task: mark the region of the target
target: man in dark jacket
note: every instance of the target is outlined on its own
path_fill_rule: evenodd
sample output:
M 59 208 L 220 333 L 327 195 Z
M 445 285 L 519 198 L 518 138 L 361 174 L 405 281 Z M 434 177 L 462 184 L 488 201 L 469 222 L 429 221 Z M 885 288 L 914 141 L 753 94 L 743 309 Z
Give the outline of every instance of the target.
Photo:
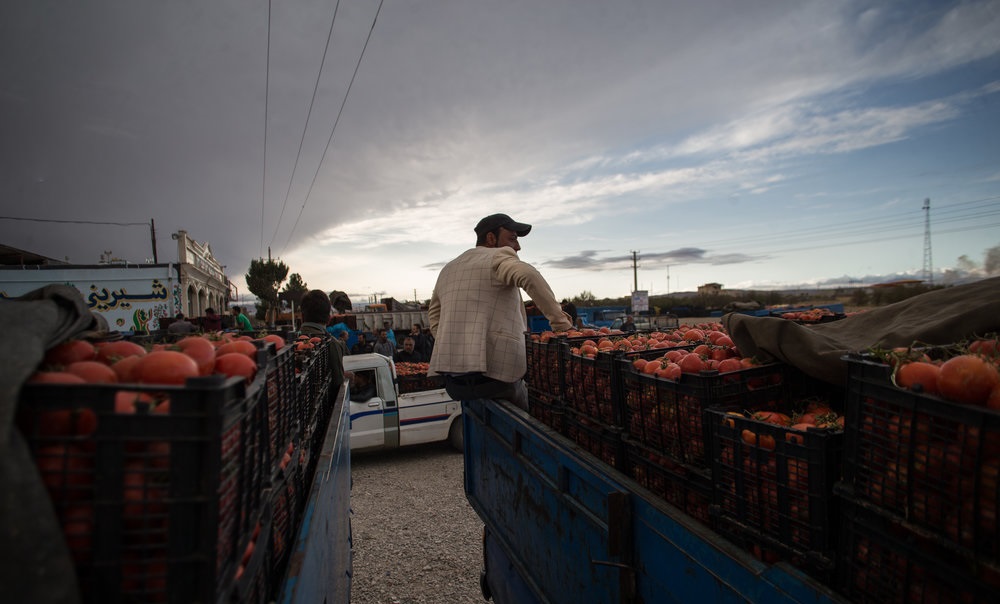
M 299 332 L 306 335 L 323 337 L 329 335 L 326 329 L 331 316 L 331 307 L 330 300 L 327 294 L 320 290 L 311 290 L 304 295 L 301 302 L 301 307 L 303 322 Z M 346 352 L 346 347 L 339 338 L 328 337 L 331 373 L 331 388 L 338 390 L 346 378 L 350 379 L 352 374 L 343 370 L 343 358 Z
M 422 362 L 425 360 L 419 351 L 415 351 L 415 341 L 413 337 L 408 336 L 404 339 L 402 350 L 397 351 L 394 358 L 395 362 L 408 362 L 417 363 Z

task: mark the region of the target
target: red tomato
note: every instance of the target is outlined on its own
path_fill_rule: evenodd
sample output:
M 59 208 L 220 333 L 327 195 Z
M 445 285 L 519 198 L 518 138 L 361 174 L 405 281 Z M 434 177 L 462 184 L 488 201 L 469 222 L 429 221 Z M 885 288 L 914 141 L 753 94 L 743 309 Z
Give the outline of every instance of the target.
M 79 376 L 68 372 L 42 371 L 38 371 L 30 376 L 27 382 L 32 383 L 74 384 L 85 383 L 85 380 Z
M 48 350 L 45 355 L 44 359 L 44 363 L 48 365 L 57 365 L 64 366 L 78 361 L 93 360 L 96 355 L 96 350 L 92 344 L 83 340 L 69 340 L 58 345 Z
M 788 415 L 782 413 L 770 411 L 760 411 L 753 413 L 751 417 L 755 420 L 782 426 L 790 426 L 792 423 Z
M 67 409 L 44 411 L 37 414 L 36 424 L 27 426 L 26 430 L 37 433 L 40 437 L 49 438 L 62 438 L 76 436 L 86 437 L 92 435 L 96 430 L 98 422 L 97 415 L 92 409 L 85 408 Z
M 706 365 L 704 361 L 699 355 L 693 354 L 687 354 L 679 360 L 677 364 L 679 365 L 683 373 L 698 373 L 706 368 Z
M 929 394 L 938 394 L 938 379 L 940 371 L 940 367 L 928 362 L 917 361 L 904 363 L 898 369 L 895 377 L 897 385 L 903 388 L 911 390 L 915 390 Z
M 739 360 L 735 358 L 728 358 L 720 361 L 718 369 L 720 373 L 726 373 L 742 369 L 742 366 Z
M 278 350 L 281 350 L 286 344 L 284 338 L 276 334 L 267 334 L 260 339 L 266 342 L 273 342 Z
M 675 363 L 669 362 L 664 364 L 662 368 L 656 371 L 655 375 L 660 378 L 677 381 L 681 377 L 682 371 L 681 367 Z
M 135 382 L 134 371 L 135 365 L 141 360 L 142 356 L 132 356 L 122 357 L 111 365 L 112 370 L 115 372 L 120 383 Z
M 147 392 L 121 390 L 116 393 L 115 402 L 115 412 L 121 414 L 133 414 L 136 410 L 137 403 L 143 403 L 151 405 L 155 404 L 155 398 Z
M 134 367 L 134 375 L 140 383 L 157 384 L 170 384 L 183 385 L 188 378 L 199 376 L 199 368 L 196 362 L 190 357 L 180 352 L 164 350 L 152 352 L 144 356 Z
M 996 385 L 992 390 L 989 396 L 986 401 L 985 405 L 989 408 L 995 410 L 1000 411 L 1000 385 Z
M 251 341 L 245 340 L 234 340 L 234 341 L 223 344 L 216 349 L 216 355 L 219 356 L 231 353 L 239 353 L 252 358 L 256 358 L 257 350 L 256 346 Z
M 74 445 L 56 444 L 40 448 L 35 454 L 35 460 L 43 481 L 55 500 L 70 499 L 79 500 L 91 495 L 90 489 L 93 485 L 94 478 L 93 469 L 93 459 L 80 447 Z
M 118 378 L 117 373 L 110 367 L 103 363 L 96 361 L 79 361 L 69 364 L 66 368 L 67 372 L 78 376 L 88 383 L 118 383 Z
M 994 388 L 1000 381 L 1000 376 L 996 368 L 980 357 L 975 355 L 961 355 L 952 358 L 941 365 L 938 380 L 938 390 L 943 398 L 965 404 L 984 405 Z
M 257 370 L 257 366 L 255 361 L 249 357 L 241 353 L 235 352 L 221 354 L 216 358 L 214 371 L 230 377 L 235 376 L 243 376 L 248 382 L 252 380 L 255 375 Z
M 210 375 L 213 371 L 217 352 L 215 347 L 212 342 L 205 338 L 198 336 L 189 336 L 177 342 L 176 345 L 183 353 L 194 359 L 198 366 L 200 376 Z
M 749 445 L 758 447 L 767 450 L 774 450 L 776 445 L 775 440 L 771 435 L 760 435 L 750 430 L 746 429 L 741 432 L 741 437 L 744 442 Z
M 125 340 L 120 340 L 116 341 L 100 343 L 97 346 L 97 360 L 110 364 L 119 359 L 130 356 L 143 356 L 147 354 L 146 349 L 136 343 Z

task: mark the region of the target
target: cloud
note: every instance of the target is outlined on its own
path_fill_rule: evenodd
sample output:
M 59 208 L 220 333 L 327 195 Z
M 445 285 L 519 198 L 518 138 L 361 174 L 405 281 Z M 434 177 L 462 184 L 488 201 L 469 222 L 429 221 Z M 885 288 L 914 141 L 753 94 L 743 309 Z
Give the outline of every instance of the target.
M 636 257 L 636 261 L 644 268 L 663 267 L 673 264 L 711 264 L 715 265 L 744 263 L 757 260 L 761 258 L 739 253 L 711 255 L 707 250 L 691 247 L 686 247 L 662 252 L 644 252 Z M 598 271 L 619 269 L 633 263 L 633 256 L 627 255 L 601 257 L 602 250 L 585 250 L 574 255 L 544 262 L 543 265 L 549 268 Z

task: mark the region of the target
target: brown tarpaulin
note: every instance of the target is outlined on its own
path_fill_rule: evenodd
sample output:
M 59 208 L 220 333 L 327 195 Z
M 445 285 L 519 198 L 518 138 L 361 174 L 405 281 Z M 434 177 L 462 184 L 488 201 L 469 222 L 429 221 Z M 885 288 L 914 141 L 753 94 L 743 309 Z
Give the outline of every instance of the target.
M 4 339 L 0 351 L 0 363 L 4 368 L 0 375 L 0 583 L 3 587 L 2 600 L 9 602 L 28 602 L 42 604 L 72 604 L 79 601 L 75 571 L 55 510 L 24 438 L 13 425 L 21 386 L 43 359 L 46 350 L 72 337 L 82 337 L 107 328 L 102 318 L 90 312 L 79 291 L 67 285 L 49 285 L 14 299 L 0 301 L 0 333 Z
M 783 361 L 816 378 L 841 386 L 846 385 L 847 367 L 842 358 L 848 352 L 864 351 L 874 347 L 889 348 L 921 343 L 936 345 L 952 344 L 972 337 L 1000 331 L 1000 277 L 933 291 L 890 305 L 861 313 L 830 323 L 806 326 L 778 317 L 755 317 L 734 313 L 723 316 L 722 322 L 742 355 Z

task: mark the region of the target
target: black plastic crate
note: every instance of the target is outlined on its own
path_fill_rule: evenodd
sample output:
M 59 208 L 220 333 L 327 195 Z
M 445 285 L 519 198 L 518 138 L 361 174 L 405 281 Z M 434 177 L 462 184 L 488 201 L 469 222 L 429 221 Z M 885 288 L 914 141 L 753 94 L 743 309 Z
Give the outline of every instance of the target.
M 280 577 L 286 568 L 295 545 L 306 497 L 301 469 L 299 465 L 297 452 L 293 452 L 291 462 L 281 471 L 281 478 L 275 481 L 270 490 L 271 532 L 271 546 L 272 550 L 270 574 L 274 577 Z
M 843 485 L 839 485 L 845 496 L 883 511 L 897 520 L 934 535 L 942 544 L 953 547 L 958 554 L 1000 563 L 1000 527 L 997 520 L 1000 513 L 1000 413 L 985 408 L 953 403 L 940 398 L 899 388 L 890 381 L 891 368 L 867 356 L 851 355 L 846 358 L 849 372 Z
M 315 424 L 317 414 L 325 406 L 331 403 L 323 397 L 329 398 L 329 383 L 331 379 L 331 357 L 329 347 L 332 341 L 332 336 L 315 336 L 321 340 L 311 348 L 303 350 L 296 350 L 295 362 L 297 371 L 296 402 L 299 407 L 298 418 L 301 426 Z
M 261 372 L 249 386 L 239 377 L 225 379 L 220 376 L 189 379 L 185 386 L 78 384 L 24 384 L 19 402 L 17 423 L 29 445 L 50 494 L 76 565 L 83 602 L 211 602 L 230 596 L 240 558 L 262 508 L 266 469 L 264 376 Z M 52 430 L 59 418 L 72 417 L 75 431 Z M 116 401 L 136 401 L 133 412 L 116 412 Z
M 265 372 L 266 399 L 268 438 L 268 454 L 270 462 L 270 470 L 272 474 L 276 471 L 284 448 L 298 437 L 297 433 L 300 428 L 297 406 L 297 386 L 296 382 L 294 346 L 288 345 L 278 351 L 275 346 L 271 345 L 266 347 L 258 353 L 258 370 Z
M 264 509 L 253 531 L 250 542 L 244 550 L 240 563 L 235 573 L 235 587 L 229 600 L 245 604 L 266 604 L 274 601 L 276 587 L 280 576 L 274 572 L 273 561 L 272 514 L 269 506 Z
M 551 401 L 550 399 L 537 397 L 529 391 L 529 413 L 547 426 L 560 433 L 564 432 L 565 411 L 563 403 L 559 400 Z
M 553 401 L 562 400 L 562 360 L 560 342 L 565 341 L 566 337 L 552 337 L 542 342 L 540 334 L 526 334 L 526 349 L 527 371 L 524 379 L 531 394 L 539 398 Z
M 684 374 L 676 381 L 638 372 L 632 365 L 633 358 L 625 357 L 617 360 L 621 382 L 622 424 L 625 431 L 635 440 L 674 460 L 699 468 L 709 469 L 709 461 L 706 457 L 708 432 L 702 421 L 702 413 L 707 407 L 729 405 L 747 409 L 756 409 L 777 404 L 788 396 L 785 386 L 787 366 L 779 363 L 768 364 L 727 373 L 709 371 L 698 374 Z
M 1000 568 L 986 563 L 968 562 L 946 550 L 942 550 L 934 540 L 928 540 L 878 512 L 845 502 L 841 516 L 840 545 L 838 552 L 836 588 L 854 602 L 889 603 L 945 603 L 984 604 L 997 602 L 1000 591 Z
M 802 431 L 730 413 L 734 408 L 707 408 L 704 416 L 710 435 L 712 465 L 713 513 L 729 532 L 753 536 L 790 559 L 798 560 L 812 572 L 830 573 L 835 559 L 836 541 L 834 537 L 837 509 L 833 488 L 840 474 L 844 431 L 818 428 Z
M 624 437 L 626 460 L 624 472 L 642 486 L 664 500 L 707 526 L 711 523 L 710 509 L 712 493 L 710 476 L 704 471 L 684 465 L 664 456 L 655 450 L 644 446 L 628 437 Z
M 625 466 L 624 444 L 622 438 L 622 431 L 614 427 L 610 427 L 594 421 L 585 415 L 568 408 L 564 410 L 563 434 L 578 445 L 610 466 L 619 470 L 623 470 Z
M 397 381 L 400 394 L 419 392 L 429 390 L 444 388 L 444 381 L 443 376 L 438 375 L 432 376 L 427 375 L 429 363 L 396 363 Z
M 617 427 L 621 425 L 620 417 L 615 406 L 612 369 L 616 354 L 612 352 L 600 352 L 592 357 L 574 354 L 568 344 L 563 344 L 563 399 L 567 407 L 607 427 Z

